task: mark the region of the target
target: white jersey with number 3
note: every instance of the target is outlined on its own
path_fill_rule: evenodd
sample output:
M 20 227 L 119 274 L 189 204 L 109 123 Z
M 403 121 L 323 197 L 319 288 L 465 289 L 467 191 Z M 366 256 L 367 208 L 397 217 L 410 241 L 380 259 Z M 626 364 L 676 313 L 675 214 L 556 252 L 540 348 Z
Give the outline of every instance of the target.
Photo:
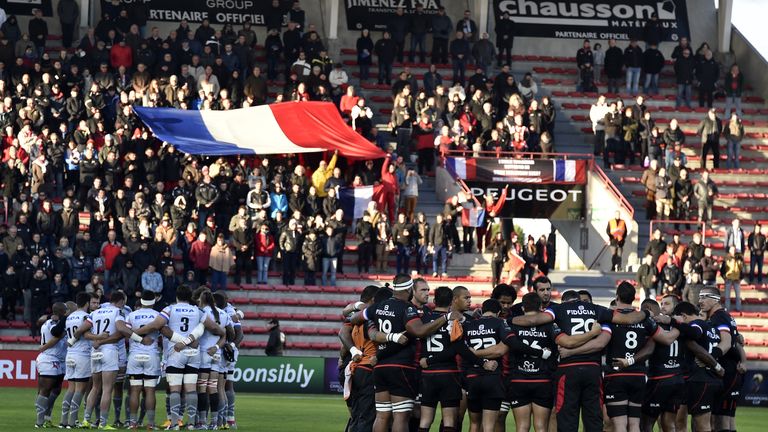
M 161 313 L 167 322 L 167 326 L 174 332 L 182 336 L 188 336 L 197 325 L 205 321 L 205 313 L 199 307 L 185 303 L 179 303 L 165 307 Z

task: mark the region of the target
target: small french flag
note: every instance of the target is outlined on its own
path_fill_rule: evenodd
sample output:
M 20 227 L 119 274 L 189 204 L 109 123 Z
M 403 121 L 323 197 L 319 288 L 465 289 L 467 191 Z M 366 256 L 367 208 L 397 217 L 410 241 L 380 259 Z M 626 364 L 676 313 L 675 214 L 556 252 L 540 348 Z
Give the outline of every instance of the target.
M 553 160 L 554 182 L 576 182 L 581 183 L 586 181 L 586 174 L 584 161 L 568 160 Z
M 341 188 L 339 194 L 339 199 L 341 203 L 341 207 L 346 215 L 355 219 L 359 219 L 363 217 L 363 213 L 367 210 L 368 205 L 374 198 L 375 191 L 374 186 L 363 186 L 361 187 L 357 187 Z
M 446 161 L 446 168 L 453 177 L 465 180 L 473 180 L 476 176 L 476 162 L 474 158 L 469 159 L 462 157 L 449 157 Z

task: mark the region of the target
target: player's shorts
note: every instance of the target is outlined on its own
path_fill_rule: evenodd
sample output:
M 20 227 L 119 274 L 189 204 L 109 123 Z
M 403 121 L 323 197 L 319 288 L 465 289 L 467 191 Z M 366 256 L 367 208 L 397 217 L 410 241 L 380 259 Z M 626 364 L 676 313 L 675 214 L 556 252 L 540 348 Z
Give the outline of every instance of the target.
M 59 358 L 46 354 L 42 353 L 37 356 L 36 363 L 38 376 L 55 377 L 66 375 L 66 362 Z
M 500 375 L 491 374 L 483 375 L 469 374 L 467 377 L 467 405 L 470 412 L 480 412 L 484 410 L 490 410 L 499 411 L 502 402 L 505 396 L 505 392 Z
M 688 391 L 687 404 L 688 414 L 695 415 L 711 412 L 716 401 L 716 397 L 722 389 L 722 383 L 718 381 L 706 382 L 694 381 L 696 382 L 688 382 Z
M 199 368 L 202 370 L 208 370 L 208 371 L 212 370 L 215 363 L 220 363 L 221 359 L 221 352 L 220 348 L 217 352 L 219 360 L 214 360 L 213 356 L 209 355 L 206 349 L 200 348 L 199 355 L 199 360 L 200 364 Z
M 685 385 L 683 379 L 679 376 L 663 379 L 649 379 L 646 385 L 645 396 L 642 408 L 642 413 L 648 416 L 656 418 L 663 413 L 675 413 L 680 406 L 684 396 L 684 389 Z
M 119 370 L 119 353 L 117 347 L 103 346 L 98 349 L 93 349 L 91 356 L 91 369 L 93 374 L 104 372 L 115 372 Z M 101 354 L 101 358 L 96 358 L 94 354 Z
M 724 365 L 725 369 L 725 374 L 722 379 L 723 386 L 720 392 L 715 398 L 715 403 L 711 412 L 715 415 L 735 417 L 736 405 L 740 397 L 740 391 L 743 384 L 743 374 L 738 373 L 735 364 Z
M 458 407 L 462 397 L 462 391 L 460 377 L 460 373 L 457 372 L 453 373 L 449 372 L 443 373 L 430 373 L 423 371 L 421 373 L 421 383 L 420 387 L 421 395 L 421 405 L 429 407 L 436 408 L 438 403 L 443 407 Z
M 92 376 L 90 354 L 68 353 L 65 362 L 67 366 L 66 369 L 65 379 L 74 382 L 81 382 L 88 381 Z
M 510 380 L 507 389 L 507 399 L 512 409 L 519 407 L 528 405 L 532 403 L 544 408 L 552 409 L 554 402 L 554 396 L 552 384 L 551 380 Z
M 392 395 L 409 399 L 415 399 L 417 395 L 416 374 L 415 369 L 395 366 L 377 366 L 374 370 L 374 384 L 375 392 L 388 392 Z
M 644 400 L 645 389 L 647 380 L 645 375 L 605 375 L 604 380 L 604 387 L 605 403 L 628 401 L 634 404 L 641 405 Z
M 146 379 L 155 378 L 160 376 L 160 357 L 158 353 L 132 353 L 128 357 L 127 368 L 126 372 L 128 376 L 134 379 Z
M 196 370 L 200 368 L 200 354 L 199 349 L 190 349 L 188 348 L 178 352 L 172 347 L 170 347 L 167 353 L 166 368 L 172 368 L 177 370 L 181 369 L 182 370 L 189 368 Z
M 128 359 L 127 348 L 126 350 L 125 345 L 123 341 L 119 341 L 121 342 L 118 342 L 118 365 L 120 369 L 123 369 L 127 367 Z

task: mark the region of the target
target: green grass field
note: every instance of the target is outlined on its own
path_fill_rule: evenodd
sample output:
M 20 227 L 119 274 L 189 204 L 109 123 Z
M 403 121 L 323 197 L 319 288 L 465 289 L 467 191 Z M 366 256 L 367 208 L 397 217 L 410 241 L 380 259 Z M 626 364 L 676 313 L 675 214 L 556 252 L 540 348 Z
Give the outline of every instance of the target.
M 267 432 L 289 431 L 342 432 L 347 419 L 346 407 L 340 396 L 310 395 L 241 394 L 237 396 L 237 404 L 236 411 L 239 430 Z M 0 431 L 21 431 L 34 430 L 34 401 L 35 391 L 31 389 L 4 388 L 0 390 Z M 768 408 L 740 408 L 738 412 L 738 432 L 763 432 L 768 430 Z M 164 394 L 158 393 L 158 420 L 164 415 Z M 60 397 L 53 414 L 53 421 L 57 424 L 60 417 Z M 513 422 L 511 415 L 508 424 L 508 430 L 514 430 L 511 426 Z M 110 413 L 110 422 L 114 414 Z M 431 430 L 437 430 L 436 424 Z

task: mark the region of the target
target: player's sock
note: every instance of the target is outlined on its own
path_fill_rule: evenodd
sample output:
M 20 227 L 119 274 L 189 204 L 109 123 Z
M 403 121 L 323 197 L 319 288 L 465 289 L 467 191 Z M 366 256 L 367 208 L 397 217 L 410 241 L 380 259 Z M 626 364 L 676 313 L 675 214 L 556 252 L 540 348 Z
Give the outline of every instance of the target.
M 67 392 L 62 402 L 61 413 L 61 420 L 60 424 L 65 426 L 68 425 L 70 405 L 71 405 L 71 401 L 74 395 L 74 392 Z
M 146 414 L 147 424 L 149 426 L 154 426 L 155 424 L 155 410 L 146 410 Z
M 113 397 L 113 403 L 115 414 L 115 422 L 118 423 L 120 422 L 121 413 L 122 409 L 123 397 L 122 391 L 114 393 Z
M 52 411 L 55 405 L 57 399 L 60 394 L 61 390 L 60 388 L 54 388 L 51 392 L 48 398 L 48 404 L 45 415 L 45 421 L 51 421 Z
M 226 418 L 227 422 L 235 423 L 235 394 L 234 389 L 226 390 L 227 404 L 227 409 Z
M 187 414 L 189 423 L 193 423 L 195 421 L 197 414 L 198 397 L 196 391 L 186 392 L 185 397 L 185 401 Z
M 216 425 L 218 421 L 220 405 L 220 399 L 218 393 L 213 393 L 209 395 L 209 400 L 211 415 L 211 424 Z
M 70 403 L 69 410 L 69 420 L 68 424 L 73 426 L 77 423 L 79 413 L 79 409 L 83 396 L 82 392 L 75 392 Z
M 208 416 L 207 416 L 209 408 L 209 398 L 208 393 L 204 392 L 202 393 L 198 393 L 198 417 L 197 424 L 206 424 Z
M 108 421 L 109 409 L 107 409 L 102 412 L 100 412 L 99 419 L 99 424 L 102 426 L 106 426 Z
M 165 402 L 166 413 L 166 417 L 167 421 L 172 419 L 171 402 L 171 393 L 167 391 L 166 396 L 167 396 Z
M 44 422 L 45 410 L 46 412 L 48 401 L 48 397 L 43 396 L 38 393 L 35 404 L 36 412 L 36 425 L 42 425 Z
M 418 428 L 418 432 L 429 432 L 429 428 Z
M 173 392 L 167 397 L 170 401 L 170 407 L 168 411 L 171 413 L 171 425 L 174 425 L 180 421 L 182 415 L 181 408 L 181 393 Z
M 419 429 L 420 419 L 412 416 L 409 420 L 409 422 L 408 427 L 410 432 L 419 432 L 420 428 Z
M 456 432 L 456 429 L 452 427 L 443 427 L 443 432 Z
M 146 414 L 146 401 L 145 397 L 140 398 L 139 413 L 137 424 L 142 424 Z

